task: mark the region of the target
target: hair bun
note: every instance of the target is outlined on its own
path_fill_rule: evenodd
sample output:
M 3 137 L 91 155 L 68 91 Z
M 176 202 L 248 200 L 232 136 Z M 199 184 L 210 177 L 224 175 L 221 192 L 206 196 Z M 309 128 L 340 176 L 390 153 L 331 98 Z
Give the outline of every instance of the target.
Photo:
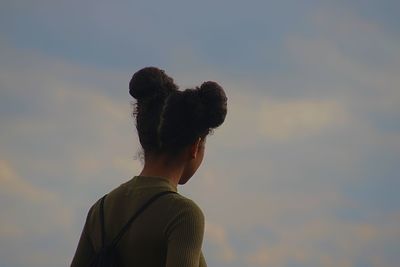
M 227 98 L 225 93 L 222 87 L 217 83 L 212 81 L 208 81 L 203 83 L 197 91 L 197 92 L 206 111 L 206 117 L 207 123 L 209 128 L 215 128 L 219 126 L 224 122 L 227 112 Z
M 164 71 L 155 67 L 146 67 L 134 73 L 130 81 L 129 86 L 129 92 L 131 96 L 138 100 L 160 96 L 165 96 L 172 91 L 177 90 L 177 86 L 174 83 L 172 78 L 166 75 Z

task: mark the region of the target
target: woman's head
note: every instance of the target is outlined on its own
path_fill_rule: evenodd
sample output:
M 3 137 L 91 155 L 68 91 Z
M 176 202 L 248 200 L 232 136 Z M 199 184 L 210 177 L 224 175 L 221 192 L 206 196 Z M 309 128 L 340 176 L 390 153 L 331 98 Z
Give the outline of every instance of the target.
M 136 72 L 133 76 L 129 84 L 129 92 L 137 101 L 133 114 L 136 118 L 136 126 L 138 133 L 140 142 L 144 151 L 145 157 L 150 154 L 167 154 L 173 156 L 177 155 L 184 149 L 198 141 L 204 142 L 205 138 L 210 132 L 210 131 L 223 123 L 227 112 L 227 99 L 223 89 L 217 83 L 210 81 L 203 83 L 200 87 L 179 91 L 172 78 L 166 75 L 164 71 L 154 67 L 147 67 Z

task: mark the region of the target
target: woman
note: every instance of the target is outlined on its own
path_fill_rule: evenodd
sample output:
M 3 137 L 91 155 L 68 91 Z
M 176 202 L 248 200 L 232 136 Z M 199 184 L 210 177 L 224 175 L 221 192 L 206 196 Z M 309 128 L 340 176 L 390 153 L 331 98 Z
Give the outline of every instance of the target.
M 136 126 L 140 142 L 144 152 L 144 167 L 140 174 L 108 193 L 103 204 L 105 233 L 104 240 L 106 244 L 112 240 L 135 212 L 154 196 L 163 191 L 177 192 L 177 185 L 186 183 L 194 174 L 203 160 L 206 138 L 210 131 L 223 123 L 227 110 L 227 99 L 223 90 L 217 83 L 209 81 L 196 88 L 179 91 L 173 80 L 161 70 L 154 67 L 148 67 L 135 72 L 129 84 L 129 92 L 137 101 L 133 113 L 136 119 Z M 119 266 L 161 266 L 176 267 L 207 266 L 201 250 L 204 231 L 204 217 L 200 208 L 191 200 L 178 194 L 167 194 L 154 201 L 129 227 L 119 242 L 116 251 Z M 84 228 L 71 266 L 88 266 L 101 247 L 102 239 L 100 219 L 100 201 L 97 201 L 89 210 Z

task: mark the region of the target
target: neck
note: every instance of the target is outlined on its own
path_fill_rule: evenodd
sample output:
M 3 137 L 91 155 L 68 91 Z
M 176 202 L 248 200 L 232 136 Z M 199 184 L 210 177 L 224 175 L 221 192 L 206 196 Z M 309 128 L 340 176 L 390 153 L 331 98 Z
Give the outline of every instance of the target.
M 139 176 L 146 176 L 161 177 L 166 178 L 172 182 L 176 188 L 183 173 L 184 169 L 184 165 L 181 161 L 177 160 L 173 160 L 172 161 L 170 157 L 163 155 L 159 156 L 153 156 L 145 158 L 145 163 L 143 168 Z

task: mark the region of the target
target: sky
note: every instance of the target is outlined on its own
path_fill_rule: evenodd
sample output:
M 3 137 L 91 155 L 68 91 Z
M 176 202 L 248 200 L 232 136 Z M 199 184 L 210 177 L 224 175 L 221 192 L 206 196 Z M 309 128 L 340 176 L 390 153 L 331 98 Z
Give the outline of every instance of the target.
M 198 86 L 204 81 L 213 80 L 222 85 L 228 97 L 228 113 L 224 124 L 208 138 L 205 158 L 199 170 L 187 184 L 178 188 L 180 193 L 194 200 L 204 211 L 206 222 L 203 250 L 208 266 L 329 267 L 396 267 L 400 261 L 400 179 L 398 170 L 400 154 L 400 38 L 399 1 L 382 0 L 318 1 L 307 0 L 261 1 L 209 1 L 59 1 L 39 0 L 35 1 L 3 0 L 0 4 L 0 236 L 0 267 L 68 266 L 74 254 L 88 209 L 101 196 L 141 172 L 142 162 L 137 158 L 140 149 L 132 115 L 132 99 L 128 93 L 128 84 L 132 74 L 144 66 L 156 66 L 165 70 L 182 89 Z

